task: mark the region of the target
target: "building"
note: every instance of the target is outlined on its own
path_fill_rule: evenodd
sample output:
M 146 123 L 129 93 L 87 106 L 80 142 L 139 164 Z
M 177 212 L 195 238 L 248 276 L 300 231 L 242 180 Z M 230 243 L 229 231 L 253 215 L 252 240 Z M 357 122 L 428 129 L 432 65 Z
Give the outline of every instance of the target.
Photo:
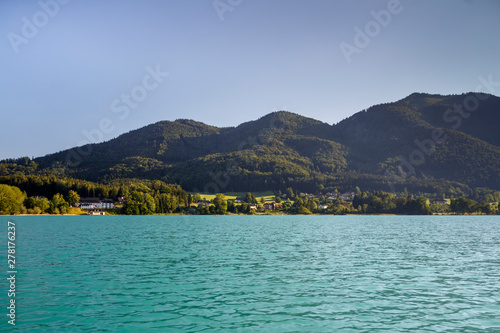
M 87 215 L 100 216 L 106 215 L 106 212 L 102 209 L 91 209 L 93 210 L 89 210 L 89 213 L 88 211 Z
M 280 208 L 280 205 L 274 202 L 270 203 L 265 203 L 264 205 L 264 209 L 267 210 L 276 210 Z
M 435 203 L 444 205 L 448 205 L 448 204 L 447 200 L 443 199 L 434 199 L 430 200 L 431 205 L 432 204 Z
M 210 205 L 210 201 L 204 200 L 197 202 L 197 207 L 200 208 L 208 208 Z
M 114 203 L 112 199 L 103 199 L 100 204 L 102 209 L 110 209 L 114 208 Z
M 318 207 L 318 209 L 323 210 L 327 209 L 328 207 L 328 206 L 324 204 L 320 204 Z
M 99 208 L 101 208 L 97 206 L 100 204 L 100 199 L 95 197 L 87 198 L 81 197 L 78 206 L 81 209 L 90 210 Z
M 100 199 L 95 197 L 91 197 L 89 198 L 80 198 L 80 200 L 78 206 L 81 209 L 87 210 L 100 209 L 109 209 L 114 208 L 114 204 L 112 199 Z
M 349 191 L 344 193 L 340 196 L 343 200 L 352 200 L 354 198 L 355 194 L 355 192 L 353 191 Z

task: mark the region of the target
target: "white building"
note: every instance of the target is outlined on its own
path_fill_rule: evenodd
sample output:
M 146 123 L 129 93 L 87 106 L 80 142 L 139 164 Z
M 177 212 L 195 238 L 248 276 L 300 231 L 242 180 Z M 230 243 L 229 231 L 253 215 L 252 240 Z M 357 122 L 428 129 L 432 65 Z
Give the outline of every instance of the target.
M 100 209 L 109 209 L 114 208 L 114 204 L 112 199 L 101 199 L 93 197 L 91 198 L 80 198 L 80 200 L 78 206 L 81 209 L 87 210 Z

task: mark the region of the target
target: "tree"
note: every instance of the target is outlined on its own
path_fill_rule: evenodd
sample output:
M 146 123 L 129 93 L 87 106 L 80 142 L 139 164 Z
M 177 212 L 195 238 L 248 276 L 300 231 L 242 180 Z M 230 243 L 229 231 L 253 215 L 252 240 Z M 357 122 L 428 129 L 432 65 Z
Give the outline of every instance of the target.
M 283 210 L 287 211 L 292 208 L 292 203 L 290 199 L 287 199 L 284 203 L 283 201 L 282 208 Z
M 217 194 L 213 201 L 215 208 L 215 213 L 223 215 L 226 214 L 227 210 L 227 205 L 228 207 L 227 201 L 224 194 L 218 193 L 220 194 Z
M 420 197 L 416 200 L 417 204 L 417 210 L 419 215 L 432 215 L 432 212 L 429 205 L 428 199 L 424 197 Z
M 234 202 L 235 201 L 229 200 L 227 202 L 227 211 L 233 213 L 238 213 L 237 207 L 236 206 Z
M 303 206 L 300 206 L 297 211 L 299 215 L 300 214 L 309 215 L 313 213 L 307 208 Z
M 52 198 L 49 203 L 49 213 L 54 214 L 66 214 L 68 211 L 69 204 L 65 201 L 62 195 L 63 194 L 57 193 Z
M 37 197 L 36 200 L 36 207 L 39 207 L 41 211 L 41 213 L 46 213 L 49 209 L 50 206 L 49 201 L 47 198 L 41 198 Z
M 257 203 L 257 199 L 256 199 L 255 195 L 251 194 L 253 193 L 248 192 L 245 197 L 245 200 L 243 200 L 247 203 L 252 203 L 256 204 Z
M 197 203 L 202 200 L 201 195 L 197 193 L 197 195 L 196 193 L 193 197 L 193 202 L 196 203 Z
M 369 208 L 371 212 L 376 213 L 382 213 L 384 209 L 384 204 L 381 198 L 377 196 L 373 196 L 372 199 L 369 204 Z
M 445 205 L 438 203 L 432 203 L 434 204 L 430 204 L 430 206 L 429 206 L 432 213 L 446 213 L 449 207 L 447 206 L 449 205 Z
M 36 199 L 32 197 L 31 197 L 24 199 L 24 206 L 28 209 L 32 209 L 36 207 Z
M 362 197 L 362 196 L 361 192 L 360 194 L 356 194 L 353 200 L 352 204 L 353 208 L 357 209 L 364 204 L 364 201 Z
M 356 195 L 360 195 L 361 193 L 361 191 L 359 187 L 357 185 L 355 188 L 355 190 L 354 190 Z
M 473 211 L 473 207 L 475 203 L 473 200 L 462 197 L 459 197 L 459 198 L 451 200 L 450 208 L 455 212 L 461 214 L 470 213 Z
M 302 207 L 304 205 L 304 201 L 301 199 L 303 198 L 297 197 L 293 204 L 293 207 L 298 208 Z
M 137 191 L 133 191 L 130 195 L 127 196 L 125 201 L 124 208 L 124 213 L 127 215 L 148 215 L 153 214 L 156 210 L 155 200 L 150 194 Z
M 70 190 L 66 198 L 66 200 L 69 204 L 70 206 L 74 207 L 79 203 L 80 199 L 80 196 L 75 192 L 76 191 Z
M 294 197 L 294 193 L 292 188 L 290 187 L 288 187 L 285 192 L 285 193 L 288 199 L 289 197 L 290 199 Z
M 25 208 L 23 204 L 26 198 L 26 194 L 16 187 L 7 185 L 0 184 L 0 214 L 6 215 L 13 214 L 17 214 L 25 211 Z
M 156 213 L 163 214 L 171 213 L 175 211 L 178 207 L 178 198 L 174 195 L 163 193 L 155 195 L 154 200 L 155 198 L 155 207 Z
M 247 214 L 250 212 L 250 204 L 246 203 L 242 203 L 239 208 L 238 211 L 242 213 Z

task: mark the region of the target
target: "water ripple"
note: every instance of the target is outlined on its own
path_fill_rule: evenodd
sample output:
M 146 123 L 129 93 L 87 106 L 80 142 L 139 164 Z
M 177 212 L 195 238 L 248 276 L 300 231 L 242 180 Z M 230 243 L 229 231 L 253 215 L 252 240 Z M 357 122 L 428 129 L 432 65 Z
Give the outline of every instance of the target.
M 19 233 L 19 292 L 16 301 L 19 305 L 18 331 L 136 332 L 141 331 L 176 332 L 411 332 L 500 332 L 500 220 L 496 217 L 337 217 L 305 217 L 295 216 L 273 217 L 196 217 L 168 216 L 164 217 L 16 217 Z

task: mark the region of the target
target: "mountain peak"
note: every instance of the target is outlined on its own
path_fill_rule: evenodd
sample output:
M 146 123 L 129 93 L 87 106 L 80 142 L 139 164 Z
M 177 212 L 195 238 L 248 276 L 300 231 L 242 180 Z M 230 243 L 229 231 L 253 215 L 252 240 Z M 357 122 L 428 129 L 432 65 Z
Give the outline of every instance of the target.
M 403 103 L 411 107 L 421 108 L 429 106 L 435 104 L 464 104 L 466 98 L 475 98 L 481 100 L 485 100 L 490 97 L 496 97 L 489 94 L 477 92 L 468 92 L 460 94 L 444 95 L 439 94 L 419 93 L 413 93 L 395 103 Z

